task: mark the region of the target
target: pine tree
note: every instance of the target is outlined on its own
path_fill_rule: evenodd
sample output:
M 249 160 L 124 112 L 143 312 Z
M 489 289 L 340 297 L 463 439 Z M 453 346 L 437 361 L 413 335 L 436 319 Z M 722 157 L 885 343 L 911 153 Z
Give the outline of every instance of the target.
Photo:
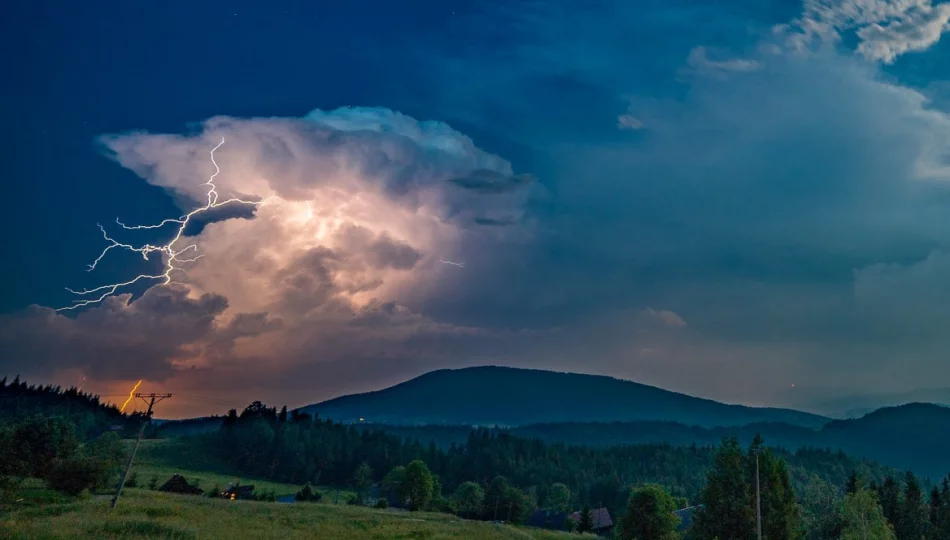
M 852 470 L 847 483 L 846 488 L 846 494 L 853 494 L 857 492 L 860 488 L 858 476 L 856 470 Z
M 586 504 L 582 509 L 579 519 L 577 527 L 577 532 L 582 533 L 588 532 L 592 532 L 594 526 L 590 507 Z
M 900 486 L 892 476 L 887 476 L 880 488 L 879 499 L 883 514 L 887 520 L 892 526 L 897 527 L 900 516 Z
M 913 473 L 908 471 L 905 476 L 904 496 L 900 503 L 900 508 L 898 520 L 895 530 L 899 540 L 926 540 L 929 533 L 928 511 L 919 481 Z
M 715 538 L 735 540 L 749 540 L 755 537 L 755 524 L 754 501 L 747 482 L 743 452 L 735 438 L 726 438 L 716 452 L 713 466 L 708 474 L 706 484 L 699 499 L 704 506 L 696 515 L 693 530 L 695 540 L 711 540 Z

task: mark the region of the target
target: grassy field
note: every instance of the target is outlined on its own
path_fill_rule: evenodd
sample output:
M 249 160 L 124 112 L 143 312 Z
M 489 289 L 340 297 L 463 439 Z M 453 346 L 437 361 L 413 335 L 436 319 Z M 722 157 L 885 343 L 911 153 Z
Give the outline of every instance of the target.
M 129 489 L 115 510 L 110 511 L 108 497 L 90 497 L 69 501 L 43 499 L 39 494 L 0 518 L 0 538 L 22 540 L 63 539 L 199 539 L 244 538 L 265 540 L 320 539 L 344 540 L 367 539 L 445 540 L 456 539 L 513 540 L 517 539 L 562 540 L 583 538 L 578 535 L 465 520 L 442 514 L 398 512 L 365 508 L 319 504 L 288 504 L 242 501 L 229 501 L 192 496 L 168 494 L 139 489 Z
M 195 445 L 190 445 L 175 439 L 143 440 L 136 456 L 132 471 L 136 473 L 138 488 L 146 487 L 153 476 L 157 477 L 159 487 L 174 474 L 181 474 L 190 482 L 198 480 L 199 487 L 207 492 L 217 486 L 221 489 L 225 489 L 229 483 L 254 484 L 256 493 L 272 492 L 277 496 L 295 494 L 301 486 L 251 478 L 238 474 L 202 453 L 195 450 Z M 317 487 L 324 495 L 322 502 L 332 503 L 339 500 L 340 504 L 345 503 L 346 497 L 352 492 L 341 490 L 337 499 L 338 490 L 334 488 Z M 133 441 L 127 441 L 130 446 Z

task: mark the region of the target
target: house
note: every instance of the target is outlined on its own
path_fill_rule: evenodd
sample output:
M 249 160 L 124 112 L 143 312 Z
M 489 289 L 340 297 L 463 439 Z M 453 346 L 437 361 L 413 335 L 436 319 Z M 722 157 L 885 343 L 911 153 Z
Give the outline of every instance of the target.
M 159 488 L 160 491 L 175 493 L 200 495 L 204 492 L 196 486 L 189 484 L 187 480 L 180 474 L 174 474 L 170 479 Z
M 593 532 L 599 535 L 606 535 L 612 530 L 613 522 L 606 507 L 602 507 L 595 509 L 591 509 L 590 512 L 593 524 Z M 581 513 L 582 512 L 578 511 L 571 514 L 571 518 L 576 523 L 580 523 Z
M 568 512 L 556 512 L 552 510 L 535 510 L 528 519 L 526 524 L 531 527 L 553 530 L 567 530 L 567 524 Z
M 674 515 L 680 518 L 680 522 L 677 526 L 677 532 L 683 532 L 690 528 L 694 519 L 695 513 L 703 507 L 703 505 L 695 505 L 697 506 L 692 506 L 682 509 L 674 511 Z

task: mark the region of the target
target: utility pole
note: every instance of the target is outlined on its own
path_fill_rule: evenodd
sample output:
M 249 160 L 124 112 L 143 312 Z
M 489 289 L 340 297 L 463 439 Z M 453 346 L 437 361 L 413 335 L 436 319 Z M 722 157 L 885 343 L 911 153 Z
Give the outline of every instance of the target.
M 111 508 L 115 508 L 132 466 L 133 461 L 147 425 L 150 421 L 154 405 L 164 399 L 171 398 L 173 394 L 169 393 L 165 394 L 157 394 L 153 393 L 147 394 L 135 393 L 134 397 L 142 400 L 147 403 L 148 407 L 143 421 L 128 461 L 124 472 L 117 486 L 115 494 L 111 502 Z
M 759 472 L 759 447 L 757 446 L 752 450 L 755 456 L 756 474 L 756 508 L 757 530 L 757 536 L 758 540 L 762 540 L 761 506 Z

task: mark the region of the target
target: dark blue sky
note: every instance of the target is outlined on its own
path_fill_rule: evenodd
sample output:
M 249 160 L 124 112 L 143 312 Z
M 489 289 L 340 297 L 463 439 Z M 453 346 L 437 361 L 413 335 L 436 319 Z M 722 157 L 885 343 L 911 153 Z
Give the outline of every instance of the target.
M 12 191 L 2 224 L 10 237 L 2 276 L 0 370 L 62 381 L 93 373 L 105 389 L 145 376 L 156 385 L 246 385 L 242 361 L 271 367 L 254 372 L 256 391 L 304 403 L 346 391 L 378 387 L 438 367 L 492 363 L 610 374 L 729 401 L 801 405 L 830 394 L 903 391 L 950 384 L 946 356 L 950 265 L 948 223 L 950 134 L 948 45 L 930 30 L 901 33 L 910 14 L 855 20 L 845 8 L 818 13 L 796 2 L 533 1 L 485 2 L 18 2 L 0 25 L 5 57 L 4 185 Z M 83 270 L 106 245 L 95 224 L 157 222 L 197 207 L 202 197 L 175 175 L 208 175 L 206 153 L 221 135 L 233 140 L 222 149 L 223 185 L 250 190 L 250 174 L 266 175 L 271 187 L 249 195 L 279 198 L 278 206 L 195 237 L 208 254 L 188 282 L 189 297 L 156 288 L 140 300 L 57 313 L 74 299 L 63 287 L 92 287 L 160 269 L 163 263 L 127 253 L 110 254 L 93 275 Z M 299 237 L 264 228 L 262 212 L 279 221 L 356 169 L 366 182 L 383 182 L 392 207 L 382 216 L 340 218 L 375 234 L 328 241 L 329 259 L 302 255 Z M 488 168 L 491 181 L 519 183 L 514 174 L 530 174 L 530 188 L 454 191 L 455 177 Z M 919 0 L 917 20 L 947 20 L 950 10 Z M 438 258 L 468 257 L 465 273 L 446 274 Z M 422 224 L 434 207 L 452 234 Z M 292 280 L 296 301 L 281 303 L 273 295 Z M 247 262 L 264 253 L 279 253 L 269 266 Z M 350 168 L 342 177 L 325 168 L 341 160 Z M 226 285 L 219 268 L 228 268 L 242 279 Z M 118 366 L 145 350 L 134 370 Z M 298 289 L 323 278 L 326 288 Z M 159 232 L 135 241 L 168 240 Z M 410 208 L 418 223 L 397 217 Z M 332 133 L 318 144 L 313 129 Z M 132 133 L 183 135 L 180 140 Z M 121 291 L 143 294 L 147 284 Z

